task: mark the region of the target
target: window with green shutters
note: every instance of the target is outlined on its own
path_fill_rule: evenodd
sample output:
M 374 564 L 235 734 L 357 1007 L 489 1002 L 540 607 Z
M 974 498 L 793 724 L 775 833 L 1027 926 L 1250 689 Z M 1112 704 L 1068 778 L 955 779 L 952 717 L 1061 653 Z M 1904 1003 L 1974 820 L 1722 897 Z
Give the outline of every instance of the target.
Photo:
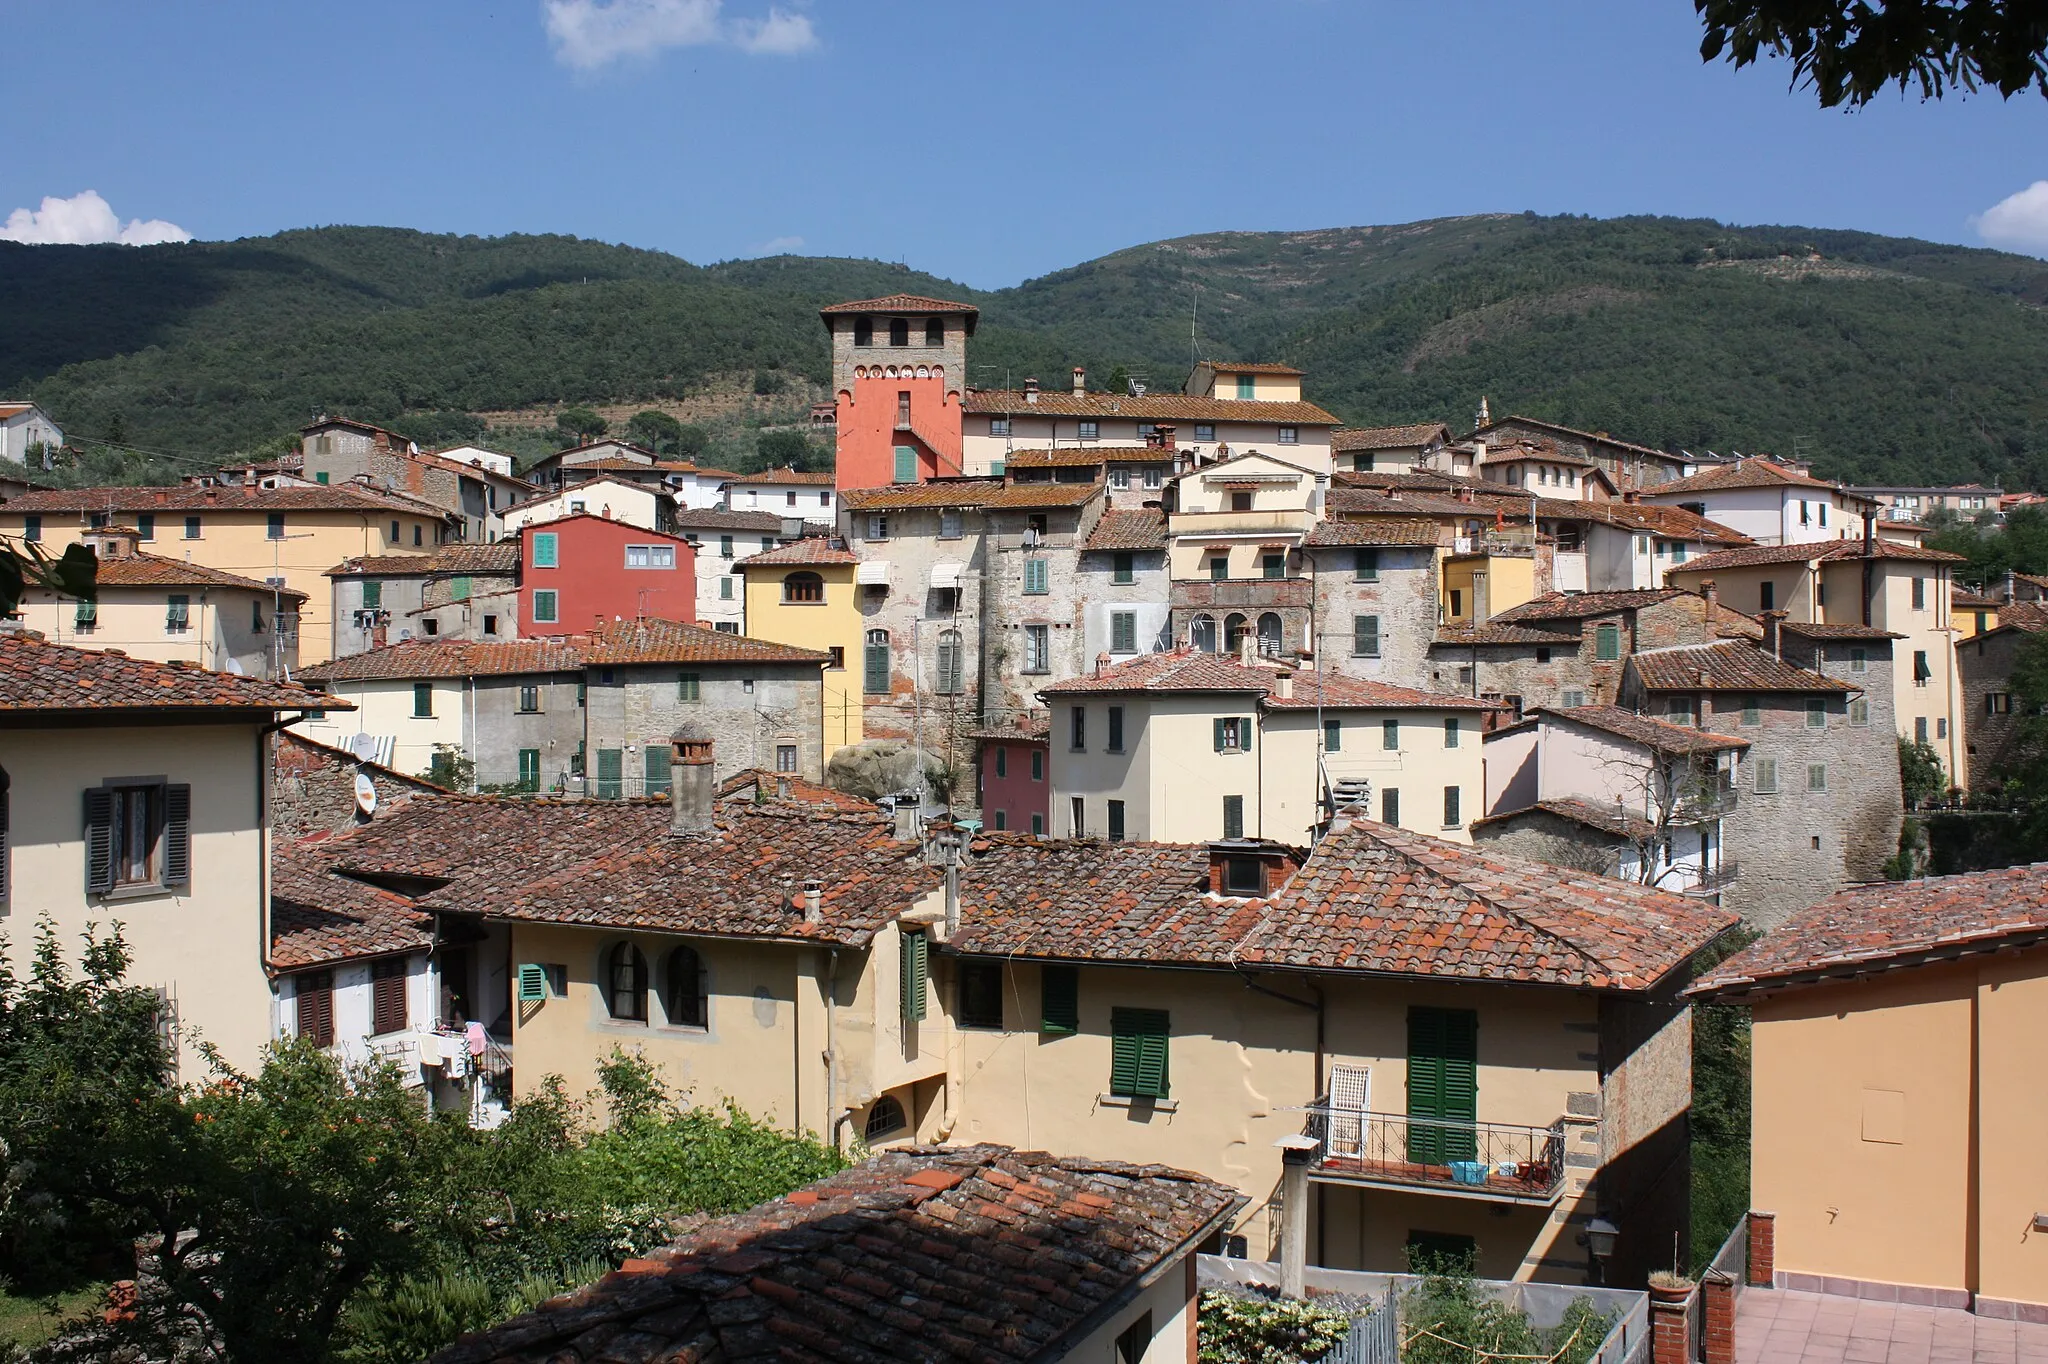
M 1619 626 L 1612 624 L 1601 624 L 1596 627 L 1596 657 L 1598 661 L 1617 661 L 1619 657 Z
M 1354 633 L 1353 652 L 1355 656 L 1376 657 L 1380 654 L 1380 618 L 1376 615 L 1356 615 L 1354 619 Z
M 1048 1033 L 1068 1034 L 1078 1032 L 1078 967 L 1051 964 L 1041 967 L 1041 1030 Z M 1042 817 L 1034 815 L 1033 821 L 1035 834 Z
M 451 600 L 458 601 L 465 601 L 471 597 L 473 589 L 473 581 L 471 575 L 458 575 L 451 578 L 450 583 Z
M 697 702 L 701 700 L 701 675 L 693 673 L 683 673 L 679 675 L 677 699 L 682 702 Z
M 1354 577 L 1357 582 L 1376 581 L 1379 575 L 1379 550 L 1375 548 L 1361 548 L 1355 551 Z
M 518 781 L 520 790 L 526 792 L 537 792 L 540 788 L 540 751 L 536 749 L 520 749 L 518 753 Z
M 908 483 L 915 482 L 917 478 L 917 460 L 915 448 L 906 446 L 895 446 L 894 451 L 894 481 L 898 483 Z
M 1049 591 L 1048 561 L 1040 557 L 1030 557 L 1024 561 L 1024 585 L 1023 590 L 1026 595 L 1046 595 Z
M 664 797 L 669 794 L 671 782 L 670 763 L 672 748 L 668 743 L 657 740 L 643 744 L 642 749 L 644 795 L 652 797 Z
M 887 694 L 890 689 L 890 657 L 888 631 L 877 629 L 867 631 L 864 652 L 864 691 L 868 693 Z
M 1250 752 L 1252 745 L 1252 717 L 1227 717 L 1214 719 L 1212 723 L 1214 749 L 1218 752 Z
M 377 580 L 365 580 L 362 585 L 362 604 L 364 609 L 380 609 L 382 605 L 382 590 L 383 584 Z
M 558 566 L 558 533 L 541 532 L 533 534 L 533 565 L 538 568 L 553 568 Z
M 925 931 L 907 929 L 902 932 L 900 963 L 901 1015 L 906 1023 L 924 1020 L 927 1014 L 929 959 L 929 938 Z
M 1477 1015 L 1475 1011 L 1419 1007 L 1409 1009 L 1407 1074 L 1408 1158 L 1413 1163 L 1436 1165 L 1473 1158 L 1476 1152 L 1477 1086 Z M 1443 1126 L 1426 1120 L 1445 1119 Z
M 555 623 L 559 620 L 558 597 L 557 590 L 537 589 L 533 593 L 533 619 L 538 623 Z
M 1134 582 L 1134 554 L 1130 552 L 1116 552 L 1112 558 L 1112 582 L 1119 584 L 1129 584 Z
M 1170 1092 L 1168 1041 L 1170 1034 L 1170 1018 L 1166 1011 L 1146 1009 L 1114 1008 L 1111 1015 L 1112 1053 L 1110 1092 L 1117 1097 L 1167 1099 Z
M 433 688 L 431 683 L 420 682 L 413 685 L 413 714 L 415 718 L 431 718 L 433 714 Z
M 602 748 L 597 751 L 597 770 L 596 795 L 598 799 L 620 799 L 623 795 L 623 749 Z
M 1223 839 L 1240 839 L 1244 837 L 1243 805 L 1244 801 L 1242 795 L 1229 795 L 1222 798 L 1223 807 L 1222 834 Z
M 1136 616 L 1135 612 L 1119 611 L 1111 614 L 1111 653 L 1130 654 L 1137 652 L 1136 637 Z
M 1393 751 L 1400 748 L 1400 722 L 1398 718 L 1387 718 L 1382 720 L 1382 744 L 1383 750 Z
M 1453 749 L 1460 747 L 1461 737 L 1461 723 L 1458 717 L 1447 717 L 1444 721 L 1444 748 Z

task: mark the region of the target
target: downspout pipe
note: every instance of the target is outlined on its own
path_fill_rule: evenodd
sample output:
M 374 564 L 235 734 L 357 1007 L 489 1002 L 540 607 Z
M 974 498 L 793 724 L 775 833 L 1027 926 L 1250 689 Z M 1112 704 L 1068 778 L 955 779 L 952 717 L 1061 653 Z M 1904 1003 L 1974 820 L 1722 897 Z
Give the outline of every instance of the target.
M 1246 988 L 1315 1013 L 1314 1077 L 1315 1097 L 1320 1097 L 1324 1093 L 1326 1001 L 1322 988 L 1311 978 L 1305 982 L 1315 997 L 1311 1000 L 1304 1000 L 1261 984 L 1244 967 L 1240 966 L 1236 970 Z

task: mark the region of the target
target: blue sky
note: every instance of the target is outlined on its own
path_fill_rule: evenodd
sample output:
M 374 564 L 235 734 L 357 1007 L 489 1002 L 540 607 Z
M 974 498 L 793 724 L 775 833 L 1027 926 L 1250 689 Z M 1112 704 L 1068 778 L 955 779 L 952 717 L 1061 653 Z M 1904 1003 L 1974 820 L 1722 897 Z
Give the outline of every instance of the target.
M 1220 229 L 1282 229 L 1393 222 L 1482 211 L 1654 213 L 1851 228 L 1981 245 L 1976 217 L 2017 195 L 1989 221 L 1996 240 L 2048 255 L 2048 182 L 2048 133 L 2048 100 L 1883 100 L 1860 112 L 1821 111 L 1777 63 L 1741 72 L 1700 63 L 1690 0 L 1296 0 L 1001 4 L 860 0 L 454 0 L 180 5 L 16 0 L 7 9 L 13 51 L 0 144 L 0 215 L 16 208 L 14 235 L 109 235 L 108 221 L 160 220 L 203 238 L 233 238 L 312 224 L 366 223 L 465 233 L 559 232 L 671 251 L 698 262 L 783 250 L 893 259 L 982 287 L 998 287 L 1147 240 Z M 43 198 L 69 199 L 88 189 L 112 209 L 77 200 L 34 219 Z

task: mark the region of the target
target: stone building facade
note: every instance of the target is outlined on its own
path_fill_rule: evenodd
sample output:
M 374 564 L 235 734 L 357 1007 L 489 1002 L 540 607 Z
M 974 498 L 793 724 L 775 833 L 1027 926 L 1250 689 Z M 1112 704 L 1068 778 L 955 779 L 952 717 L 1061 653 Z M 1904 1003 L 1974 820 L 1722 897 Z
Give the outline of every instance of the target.
M 1104 509 L 1100 486 L 1043 485 L 1085 495 L 1085 500 L 1038 508 L 1006 506 L 987 508 L 982 616 L 989 623 L 985 640 L 982 704 L 986 714 L 1007 714 L 1036 706 L 1036 693 L 1050 683 L 1081 674 L 1094 665 L 1086 650 L 1084 591 L 1094 580 L 1081 572 L 1082 549 Z
M 1976 792 L 2000 781 L 2018 731 L 2020 712 L 2014 697 L 2011 675 L 2019 648 L 2035 634 L 2048 627 L 2048 609 L 2029 602 L 2008 602 L 2000 608 L 1998 627 L 1956 643 L 1956 668 L 1959 679 L 1969 788 Z
M 1315 651 L 1321 665 L 1348 675 L 1419 689 L 1429 689 L 1427 645 L 1438 628 L 1439 606 L 1436 527 L 1428 522 L 1325 522 L 1312 532 L 1303 551 L 1312 582 Z
M 420 451 L 402 437 L 363 422 L 326 418 L 302 431 L 300 460 L 302 477 L 323 484 L 339 484 L 364 477 L 372 487 L 410 496 L 459 516 L 461 539 L 480 545 L 500 538 L 502 509 L 534 491 L 532 484 L 479 464 L 467 464 Z
M 1173 648 L 1174 638 L 1170 616 L 1165 514 L 1155 507 L 1105 511 L 1079 552 L 1077 589 L 1083 612 L 1081 654 L 1088 661 L 1106 653 L 1118 663 L 1140 654 Z
M 822 780 L 825 755 L 821 751 L 822 678 L 819 664 L 688 663 L 592 666 L 587 671 L 586 728 L 592 796 L 611 796 L 605 784 L 616 751 L 623 796 L 667 795 L 671 736 L 684 721 L 702 725 L 719 738 L 715 748 L 715 780 L 722 781 L 747 768 L 786 773 L 812 781 Z
M 492 544 L 452 544 L 425 556 L 370 556 L 347 559 L 326 572 L 331 585 L 333 656 L 339 658 L 410 638 L 509 639 L 518 637 L 517 601 L 519 549 L 515 542 L 500 541 Z

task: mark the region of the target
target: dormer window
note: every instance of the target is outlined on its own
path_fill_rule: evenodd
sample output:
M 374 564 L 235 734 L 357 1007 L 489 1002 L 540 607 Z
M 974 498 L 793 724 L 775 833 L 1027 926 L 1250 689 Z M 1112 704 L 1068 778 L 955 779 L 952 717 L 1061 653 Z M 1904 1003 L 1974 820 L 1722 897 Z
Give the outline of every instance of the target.
M 1223 889 L 1225 894 L 1234 896 L 1257 897 L 1265 894 L 1265 867 L 1262 859 L 1249 857 L 1229 857 L 1224 859 Z

